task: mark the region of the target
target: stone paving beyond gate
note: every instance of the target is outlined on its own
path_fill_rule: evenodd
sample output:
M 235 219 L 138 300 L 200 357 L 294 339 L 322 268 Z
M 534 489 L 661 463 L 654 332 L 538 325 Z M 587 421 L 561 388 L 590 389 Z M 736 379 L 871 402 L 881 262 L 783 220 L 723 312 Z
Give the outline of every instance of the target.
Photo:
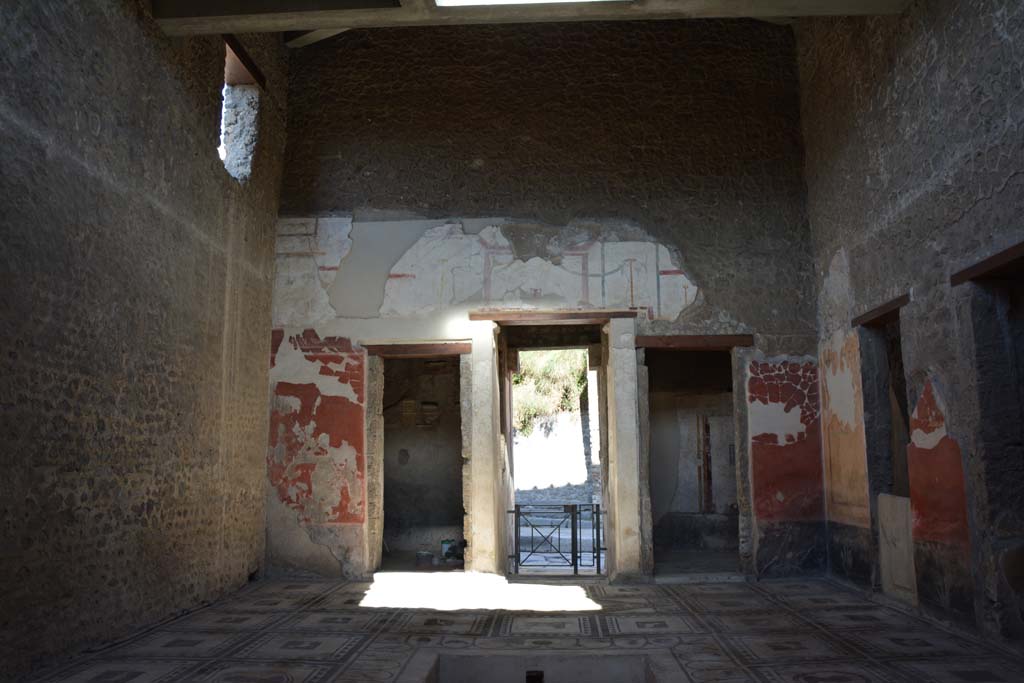
M 751 681 L 807 683 L 862 683 L 878 681 L 990 683 L 1024 681 L 1024 659 L 965 633 L 949 631 L 822 579 L 664 585 L 560 585 L 507 584 L 500 577 L 466 574 L 383 574 L 370 592 L 370 584 L 300 580 L 265 580 L 252 584 L 228 598 L 29 680 L 122 683 L 197 681 L 304 683 L 335 681 L 421 681 L 415 665 L 433 654 L 479 656 L 490 654 L 640 655 L 646 658 L 659 681 Z M 516 610 L 561 609 L 570 611 L 512 611 L 499 609 L 505 589 Z M 425 605 L 442 605 L 453 611 L 426 610 Z M 493 609 L 459 609 L 477 604 Z

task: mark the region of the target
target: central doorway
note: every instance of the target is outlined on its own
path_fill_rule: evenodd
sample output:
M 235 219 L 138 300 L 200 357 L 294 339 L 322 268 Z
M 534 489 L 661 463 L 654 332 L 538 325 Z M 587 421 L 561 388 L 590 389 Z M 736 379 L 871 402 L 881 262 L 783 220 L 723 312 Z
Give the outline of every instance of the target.
M 511 523 L 513 533 L 509 570 L 518 575 L 598 575 L 604 571 L 602 502 L 604 498 L 602 444 L 602 398 L 599 383 L 601 363 L 600 328 L 592 330 L 577 326 L 570 331 L 558 326 L 536 327 L 530 335 L 521 327 L 507 336 L 504 411 L 515 494 Z

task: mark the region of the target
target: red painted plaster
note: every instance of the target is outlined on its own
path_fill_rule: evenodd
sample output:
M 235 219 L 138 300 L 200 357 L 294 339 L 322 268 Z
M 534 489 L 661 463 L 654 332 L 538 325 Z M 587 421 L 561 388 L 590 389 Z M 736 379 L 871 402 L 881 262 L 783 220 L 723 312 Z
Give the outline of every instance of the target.
M 362 524 L 366 518 L 365 495 L 364 356 L 348 339 L 337 337 L 320 338 L 314 330 L 305 330 L 302 334 L 290 337 L 287 342 L 302 353 L 306 362 L 319 365 L 318 374 L 336 378 L 340 384 L 347 384 L 356 396 L 355 402 L 349 396 L 326 394 L 314 383 L 279 381 L 273 386 L 274 406 L 271 417 L 268 458 L 268 478 L 280 501 L 297 511 L 300 522 L 307 524 Z M 272 364 L 282 341 L 274 339 Z M 355 453 L 354 462 L 345 458 L 344 452 Z M 322 501 L 337 499 L 337 504 L 325 506 Z M 326 492 L 315 488 L 327 486 Z
M 782 404 L 784 411 L 799 410 L 804 431 L 786 435 L 781 445 L 776 434 L 751 434 L 751 463 L 754 510 L 759 521 L 795 521 L 818 520 L 823 517 L 822 465 L 820 447 L 820 425 L 817 369 L 813 362 L 751 362 L 748 386 L 748 400 L 750 404 Z
M 912 437 L 907 453 L 914 539 L 969 547 L 969 532 L 966 510 L 966 496 L 960 446 L 946 432 L 946 420 L 941 402 L 930 380 L 925 386 L 911 417 L 910 426 Z
M 271 368 L 275 367 L 277 353 L 284 338 L 284 330 L 280 328 L 272 328 L 271 343 L 271 347 L 270 366 Z

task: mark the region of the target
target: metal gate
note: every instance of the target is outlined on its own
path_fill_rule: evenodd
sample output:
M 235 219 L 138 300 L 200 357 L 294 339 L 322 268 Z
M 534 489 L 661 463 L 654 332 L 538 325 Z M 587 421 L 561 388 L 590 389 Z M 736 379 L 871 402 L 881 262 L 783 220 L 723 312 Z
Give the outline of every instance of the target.
M 518 504 L 509 512 L 514 518 L 514 531 L 513 550 L 510 556 L 516 575 L 522 570 L 539 569 L 571 569 L 574 575 L 584 572 L 600 574 L 603 554 L 600 504 Z

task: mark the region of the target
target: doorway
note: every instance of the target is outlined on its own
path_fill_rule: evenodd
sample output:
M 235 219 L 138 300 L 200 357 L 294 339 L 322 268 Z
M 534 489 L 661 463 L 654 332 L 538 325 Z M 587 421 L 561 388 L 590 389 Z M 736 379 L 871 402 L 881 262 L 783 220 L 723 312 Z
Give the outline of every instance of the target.
M 735 435 L 736 431 L 733 410 L 731 353 L 727 351 L 708 351 L 648 349 L 645 354 L 649 380 L 650 486 L 654 574 L 735 573 L 739 571 L 739 546 Z
M 384 358 L 383 363 L 383 531 L 381 571 L 435 571 L 463 569 L 465 542 L 464 538 L 463 471 L 459 356 L 432 358 Z
M 552 574 L 597 575 L 604 571 L 602 502 L 604 495 L 601 392 L 599 386 L 601 362 L 600 328 L 537 327 L 530 334 L 523 327 L 505 330 L 507 368 L 504 374 L 507 388 L 503 396 L 515 496 L 512 523 L 511 572 L 518 574 Z

